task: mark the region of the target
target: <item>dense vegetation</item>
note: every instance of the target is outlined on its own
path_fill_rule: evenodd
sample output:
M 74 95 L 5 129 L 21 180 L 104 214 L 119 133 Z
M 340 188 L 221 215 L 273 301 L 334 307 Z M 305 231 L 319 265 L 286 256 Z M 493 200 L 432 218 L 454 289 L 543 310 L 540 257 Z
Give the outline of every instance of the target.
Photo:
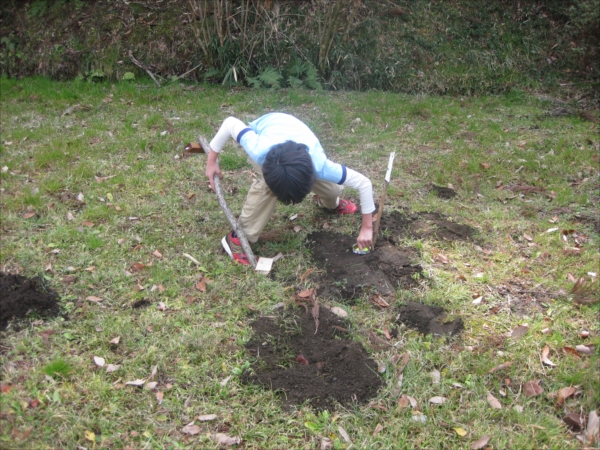
M 128 2 L 121 0 L 36 0 L 28 2 L 14 0 L 4 2 L 0 9 L 2 28 L 0 32 L 0 72 L 13 78 L 37 74 L 63 80 L 78 77 L 91 81 L 133 78 L 151 72 L 160 83 L 185 74 L 186 78 L 235 85 L 272 88 L 305 86 L 311 88 L 367 90 L 378 89 L 396 92 L 462 95 L 506 92 L 512 89 L 560 89 L 585 102 L 598 97 L 600 24 L 600 2 L 596 0 L 502 0 L 483 2 L 473 0 L 372 2 L 324 0 L 299 1 L 247 0 L 171 0 Z M 141 63 L 135 66 L 130 54 Z

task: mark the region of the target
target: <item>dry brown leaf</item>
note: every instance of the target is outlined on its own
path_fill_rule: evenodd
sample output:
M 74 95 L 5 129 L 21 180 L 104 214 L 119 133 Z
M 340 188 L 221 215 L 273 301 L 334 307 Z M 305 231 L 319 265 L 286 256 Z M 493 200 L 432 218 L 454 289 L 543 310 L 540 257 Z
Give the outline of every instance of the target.
M 135 263 L 130 266 L 130 271 L 134 273 L 139 271 L 147 267 L 145 264 L 141 263 Z
M 511 337 L 515 338 L 519 338 L 528 333 L 529 327 L 525 325 L 519 325 L 512 331 L 511 336 Z
M 374 304 L 382 308 L 386 308 L 390 306 L 388 302 L 383 299 L 380 295 L 373 295 L 368 299 Z
M 495 409 L 502 409 L 502 406 L 498 399 L 495 397 L 490 393 L 488 393 L 487 398 L 487 400 L 491 407 Z
M 405 368 L 408 363 L 410 358 L 410 354 L 409 353 L 405 353 L 402 355 L 393 355 L 395 356 L 391 359 L 396 365 L 397 363 L 396 372 L 397 374 L 401 374 Z
M 312 315 L 314 320 L 315 326 L 315 333 L 316 335 L 319 327 L 319 307 L 318 298 L 315 297 L 312 309 Z
M 200 280 L 195 286 L 197 290 L 201 291 L 202 292 L 206 292 L 207 288 L 206 283 L 204 280 Z
M 333 443 L 331 439 L 324 437 L 321 439 L 320 450 L 328 450 L 334 448 L 333 445 Z
M 379 423 L 378 423 L 373 433 L 373 436 L 377 435 L 379 433 L 383 430 L 383 426 Z
M 471 446 L 471 450 L 479 450 L 485 447 L 489 441 L 490 440 L 490 436 L 489 435 L 485 435 L 478 439 L 479 440 L 473 442 Z
M 93 222 L 85 221 L 81 223 L 83 224 L 81 225 L 91 228 L 92 226 L 93 228 L 95 224 Z
M 312 298 L 314 294 L 314 288 L 310 288 L 302 291 L 297 294 L 298 297 L 303 298 Z
M 200 415 L 197 417 L 197 421 L 198 420 L 201 422 L 213 421 L 213 420 L 217 419 L 218 416 L 215 414 L 203 414 L 205 415 Z
M 294 232 L 300 232 L 302 229 L 302 227 L 298 225 L 297 225 L 293 227 Z
M 222 433 L 215 433 L 214 438 L 218 445 L 230 446 L 239 444 L 242 440 L 238 437 L 231 437 L 226 434 Z
M 578 430 L 583 428 L 587 421 L 587 417 L 585 415 L 576 413 L 568 413 L 564 418 L 563 416 L 563 421 L 570 427 L 575 430 Z
M 106 367 L 106 373 L 111 373 L 119 369 L 122 366 L 118 365 L 108 364 Z
M 95 356 L 93 358 L 95 364 L 99 367 L 103 367 L 106 363 L 105 359 L 101 357 Z
M 90 296 L 86 297 L 86 300 L 94 302 L 99 302 L 103 301 L 103 299 L 95 296 Z
M 305 282 L 304 281 L 315 269 L 311 267 L 312 268 L 307 269 L 301 276 L 300 278 L 301 282 Z
M 555 367 L 556 366 L 548 357 L 550 350 L 548 345 L 545 345 L 542 350 L 541 354 L 541 358 L 543 363 L 544 364 L 551 367 Z
M 400 398 L 398 400 L 398 406 L 403 409 L 409 406 L 410 404 L 410 402 L 408 397 L 406 394 L 402 394 Z
M 160 391 L 157 391 L 156 394 L 156 398 L 159 405 L 161 405 L 164 397 L 164 393 Z
M 120 340 L 120 336 L 119 336 L 117 337 L 116 337 L 111 340 L 110 339 L 110 344 L 117 345 L 119 344 Z
M 37 214 L 34 212 L 27 212 L 29 213 L 25 213 L 23 216 L 24 219 L 29 219 L 35 216 Z
M 127 385 L 135 386 L 139 387 L 144 385 L 146 381 L 145 379 L 136 379 L 136 380 L 124 383 Z
M 383 333 L 386 338 L 386 339 L 391 340 L 392 338 L 392 337 L 387 327 L 388 326 L 384 326 L 382 330 Z
M 526 382 L 523 386 L 524 393 L 526 397 L 531 397 L 536 396 L 544 392 L 543 388 L 540 387 L 537 381 L 533 380 L 532 381 Z
M 487 372 L 489 373 L 493 373 L 499 370 L 502 370 L 511 366 L 512 366 L 513 362 L 511 361 L 507 361 L 509 362 L 506 362 L 494 367 Z
M 448 400 L 444 397 L 439 396 L 435 396 L 431 398 L 430 397 L 429 402 L 432 404 L 443 404 Z
M 349 436 L 345 429 L 340 425 L 339 427 L 338 425 L 338 431 L 346 443 L 351 443 L 350 437 Z
M 575 394 L 576 390 L 574 387 L 567 387 L 560 389 L 557 394 L 557 400 L 558 404 L 562 405 L 566 399 L 570 397 L 574 394 Z
M 577 352 L 585 355 L 589 355 L 593 354 L 593 347 L 591 346 L 581 345 L 577 345 L 575 348 Z
M 434 255 L 434 261 L 438 261 L 444 264 L 448 264 L 449 262 L 449 258 L 443 254 L 441 253 L 436 253 L 438 254 Z
M 595 443 L 600 441 L 600 422 L 599 417 L 595 409 L 589 413 L 586 429 L 584 433 L 584 437 L 586 437 L 588 442 L 593 445 Z
M 482 169 L 486 170 L 490 169 L 491 165 L 491 164 L 484 162 L 480 163 L 479 165 Z
M 435 384 L 439 384 L 441 379 L 441 373 L 436 369 L 429 373 L 432 379 L 432 383 Z
M 197 426 L 199 425 L 194 425 L 193 422 L 184 427 L 182 430 L 183 434 L 195 435 L 199 434 L 201 431 L 201 427 Z
M 523 234 L 524 239 L 525 239 L 530 242 L 534 241 L 533 240 L 532 236 L 528 235 L 530 234 L 524 233 Z
M 579 360 L 581 357 L 575 348 L 567 346 L 565 346 L 562 348 L 564 353 L 570 354 L 575 358 Z
M 162 259 L 163 257 L 163 255 L 157 250 L 156 250 L 151 254 L 153 255 L 157 258 Z
M 332 307 L 330 311 L 339 317 L 344 318 L 348 316 L 348 314 L 343 308 L 339 307 Z

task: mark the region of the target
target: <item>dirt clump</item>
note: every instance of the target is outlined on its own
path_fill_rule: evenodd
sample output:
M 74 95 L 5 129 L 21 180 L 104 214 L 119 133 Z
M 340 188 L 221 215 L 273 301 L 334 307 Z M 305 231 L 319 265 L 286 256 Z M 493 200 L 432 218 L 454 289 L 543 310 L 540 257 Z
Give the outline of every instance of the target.
M 377 374 L 377 364 L 367 353 L 360 343 L 349 339 L 347 325 L 327 308 L 319 307 L 319 324 L 317 330 L 310 310 L 294 309 L 284 311 L 279 317 L 261 316 L 250 324 L 255 334 L 245 346 L 248 352 L 256 358 L 251 370 L 242 376 L 242 382 L 256 384 L 281 392 L 284 404 L 288 406 L 303 404 L 307 402 L 317 410 L 331 409 L 338 403 L 345 405 L 366 403 L 369 399 L 375 396 L 383 381 Z
M 355 237 L 331 232 L 318 232 L 310 234 L 307 238 L 307 244 L 311 250 L 313 259 L 318 267 L 326 269 L 326 273 L 322 276 L 320 296 L 335 296 L 350 300 L 360 296 L 366 290 L 374 289 L 382 295 L 389 295 L 399 287 L 407 288 L 416 285 L 413 275 L 421 273 L 422 269 L 416 262 L 419 253 L 413 248 L 403 248 L 397 247 L 384 240 L 379 241 L 375 250 L 365 255 L 358 255 L 352 252 L 352 247 L 355 243 Z
M 396 323 L 402 323 L 411 328 L 418 330 L 421 334 L 447 335 L 454 336 L 464 329 L 463 320 L 459 317 L 452 321 L 444 322 L 446 314 L 445 310 L 441 307 L 435 306 L 430 306 L 415 302 L 409 302 L 404 306 L 399 308 Z
M 14 319 L 25 318 L 29 313 L 34 311 L 43 316 L 56 316 L 59 311 L 59 295 L 51 289 L 46 288 L 42 280 L 37 278 L 28 279 L 20 275 L 7 274 L 0 272 L 0 330 L 5 330 L 10 321 Z
M 437 197 L 444 199 L 450 199 L 456 196 L 457 195 L 455 190 L 451 188 L 447 187 L 440 186 L 433 184 L 431 185 L 434 191 Z

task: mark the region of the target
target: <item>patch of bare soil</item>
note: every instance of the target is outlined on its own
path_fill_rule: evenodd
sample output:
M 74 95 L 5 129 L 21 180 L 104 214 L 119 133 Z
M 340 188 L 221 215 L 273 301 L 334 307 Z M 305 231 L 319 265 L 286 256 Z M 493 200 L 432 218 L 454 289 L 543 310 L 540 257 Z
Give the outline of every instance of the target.
M 454 336 L 461 332 L 464 328 L 463 320 L 459 317 L 451 321 L 445 321 L 446 313 L 442 307 L 432 306 L 414 302 L 409 302 L 404 306 L 399 308 L 396 322 L 418 330 L 421 334 L 446 335 Z
M 382 217 L 379 234 L 387 237 L 392 242 L 396 242 L 405 238 L 419 239 L 430 238 L 441 240 L 453 241 L 460 240 L 464 241 L 473 240 L 476 234 L 476 230 L 468 225 L 457 223 L 449 220 L 439 213 L 433 212 L 410 213 L 405 210 L 396 210 Z
M 329 232 L 316 232 L 307 236 L 307 244 L 311 251 L 313 260 L 318 267 L 326 270 L 319 280 L 319 295 L 326 297 L 337 297 L 352 301 L 364 292 L 375 291 L 384 296 L 395 292 L 397 288 L 409 288 L 417 285 L 413 275 L 421 274 L 422 268 L 418 263 L 418 251 L 411 247 L 402 247 L 397 244 L 407 237 L 416 239 L 427 238 L 446 240 L 471 240 L 476 231 L 472 227 L 450 221 L 438 213 L 418 213 L 410 214 L 405 211 L 395 211 L 382 217 L 378 241 L 375 249 L 367 255 L 357 255 L 352 252 L 352 247 L 355 242 L 355 237 Z
M 399 287 L 409 287 L 417 284 L 411 276 L 421 273 L 422 269 L 416 262 L 419 253 L 413 248 L 399 248 L 384 240 L 378 243 L 375 250 L 365 255 L 358 255 L 353 253 L 352 248 L 356 237 L 329 232 L 317 232 L 307 236 L 307 241 L 312 253 L 312 257 L 317 266 L 327 270 L 320 291 L 321 296 L 337 296 L 350 300 L 356 298 L 366 291 L 375 290 L 382 295 L 387 295 L 393 292 Z
M 33 311 L 43 316 L 54 316 L 58 314 L 59 310 L 58 300 L 59 296 L 55 291 L 46 288 L 39 279 L 29 279 L 19 275 L 0 273 L 0 330 L 4 330 L 10 321 L 14 319 L 24 318 Z
M 446 199 L 450 199 L 456 196 L 457 195 L 455 190 L 451 188 L 440 186 L 433 184 L 431 185 L 435 193 L 439 198 Z
M 287 406 L 303 404 L 307 402 L 316 409 L 332 409 L 337 402 L 343 405 L 360 404 L 365 403 L 376 394 L 383 382 L 377 372 L 377 363 L 370 358 L 361 344 L 347 338 L 347 325 L 327 308 L 321 307 L 319 311 L 319 324 L 317 329 L 311 312 L 297 309 L 288 310 L 280 317 L 260 317 L 250 324 L 255 334 L 246 345 L 247 351 L 257 358 L 250 371 L 243 375 L 242 379 L 244 383 L 258 384 L 281 393 L 281 398 Z

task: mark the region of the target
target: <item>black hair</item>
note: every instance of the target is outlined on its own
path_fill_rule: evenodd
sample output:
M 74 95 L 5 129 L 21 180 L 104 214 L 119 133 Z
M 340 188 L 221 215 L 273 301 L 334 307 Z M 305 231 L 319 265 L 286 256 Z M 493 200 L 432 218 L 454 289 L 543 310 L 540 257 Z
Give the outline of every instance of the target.
M 287 141 L 284 143 L 275 145 L 270 149 L 262 166 L 263 176 L 267 185 L 279 200 L 285 204 L 295 204 L 301 202 L 311 191 L 316 179 L 316 175 L 313 164 L 306 145 L 297 143 L 293 141 Z

